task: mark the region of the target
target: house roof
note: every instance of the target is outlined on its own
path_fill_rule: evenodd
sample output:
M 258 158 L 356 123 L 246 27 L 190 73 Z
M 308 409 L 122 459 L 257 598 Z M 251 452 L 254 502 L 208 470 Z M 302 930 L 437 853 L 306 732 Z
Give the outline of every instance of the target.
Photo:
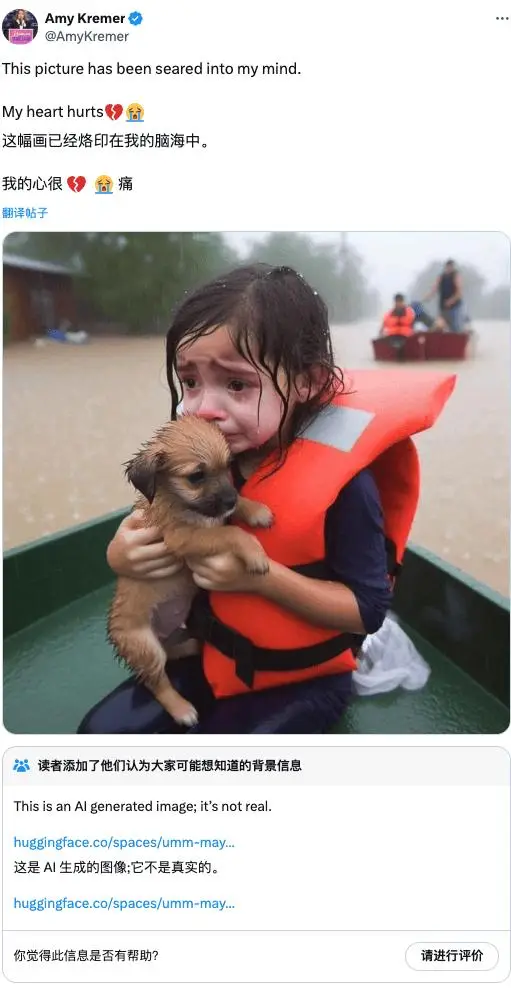
M 13 268 L 22 269 L 58 275 L 80 275 L 76 268 L 70 267 L 47 261 L 31 259 L 8 253 L 3 253 L 3 265 Z

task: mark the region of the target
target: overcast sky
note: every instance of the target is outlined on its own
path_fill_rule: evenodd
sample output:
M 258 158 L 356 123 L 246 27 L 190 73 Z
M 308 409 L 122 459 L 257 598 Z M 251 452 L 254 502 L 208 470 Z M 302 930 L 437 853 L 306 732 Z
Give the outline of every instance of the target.
M 510 243 L 504 234 L 496 233 L 434 233 L 429 232 L 413 233 L 348 233 L 349 242 L 365 259 L 365 272 L 372 285 L 385 297 L 407 289 L 417 272 L 434 259 L 446 260 L 452 256 L 460 265 L 467 263 L 475 265 L 488 280 L 488 288 L 510 282 Z M 244 250 L 250 242 L 265 237 L 266 232 L 225 232 L 228 241 L 239 250 Z M 319 242 L 340 242 L 340 233 L 325 233 L 309 232 L 310 237 Z

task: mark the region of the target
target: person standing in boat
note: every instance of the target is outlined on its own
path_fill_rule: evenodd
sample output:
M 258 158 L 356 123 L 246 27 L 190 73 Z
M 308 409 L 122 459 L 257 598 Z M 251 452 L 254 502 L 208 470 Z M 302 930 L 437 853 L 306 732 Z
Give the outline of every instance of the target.
M 431 290 L 422 299 L 426 301 L 438 293 L 440 314 L 446 323 L 447 329 L 456 332 L 462 332 L 465 324 L 464 314 L 463 293 L 462 281 L 459 271 L 456 267 L 454 260 L 450 259 L 445 263 L 444 268 Z

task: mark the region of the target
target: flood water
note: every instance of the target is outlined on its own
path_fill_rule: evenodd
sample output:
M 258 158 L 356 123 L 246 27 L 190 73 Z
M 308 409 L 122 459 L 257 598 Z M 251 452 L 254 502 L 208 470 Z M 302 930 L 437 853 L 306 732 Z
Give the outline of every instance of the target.
M 81 346 L 48 342 L 43 348 L 28 344 L 9 346 L 4 353 L 4 547 L 10 548 L 129 505 L 133 491 L 124 481 L 122 465 L 169 415 L 163 342 L 158 339 L 109 339 L 96 340 Z M 476 357 L 464 363 L 428 363 L 428 367 L 458 374 L 457 387 L 435 428 L 416 438 L 422 462 L 422 496 L 411 539 L 507 596 L 509 586 L 510 329 L 507 322 L 477 322 Z M 333 332 L 338 363 L 348 368 L 374 367 L 370 345 L 374 322 L 334 327 Z

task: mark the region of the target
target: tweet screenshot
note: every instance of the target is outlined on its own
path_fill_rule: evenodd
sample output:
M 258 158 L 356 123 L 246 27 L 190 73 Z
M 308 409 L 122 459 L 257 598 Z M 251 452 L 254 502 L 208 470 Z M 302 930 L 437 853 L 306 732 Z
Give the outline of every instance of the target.
M 0 10 L 3 399 L 3 829 L 3 977 L 28 992 L 42 984 L 106 990 L 113 984 L 174 986 L 345 987 L 509 984 L 511 972 L 510 493 L 511 395 L 511 232 L 507 100 L 511 80 L 509 3 L 442 2 L 261 0 L 250 7 L 231 1 L 106 6 L 68 3 Z

